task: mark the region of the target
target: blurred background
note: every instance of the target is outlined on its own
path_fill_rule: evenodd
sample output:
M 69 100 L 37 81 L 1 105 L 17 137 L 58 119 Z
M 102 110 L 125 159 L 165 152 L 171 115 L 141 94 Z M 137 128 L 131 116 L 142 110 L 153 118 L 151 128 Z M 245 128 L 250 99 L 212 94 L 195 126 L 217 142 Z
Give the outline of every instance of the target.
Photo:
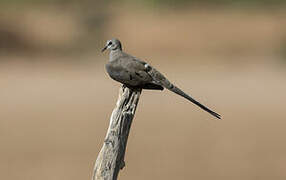
M 281 180 L 286 178 L 286 116 L 285 112 L 286 98 L 286 0 L 176 0 L 135 0 L 102 1 L 90 0 L 0 0 L 0 173 L 0 179 L 44 180 L 81 179 L 91 179 L 93 166 L 104 139 L 111 113 L 115 105 L 120 85 L 109 78 L 104 69 L 104 65 L 108 59 L 108 53 L 99 53 L 107 40 L 116 37 L 122 41 L 124 50 L 147 61 L 162 72 L 173 82 L 201 102 L 222 115 L 223 121 L 217 121 L 211 116 L 182 98 L 167 91 L 143 91 L 130 134 L 126 155 L 126 167 L 120 172 L 119 179 L 132 180 L 156 179 L 239 180 L 266 180 L 270 179 Z

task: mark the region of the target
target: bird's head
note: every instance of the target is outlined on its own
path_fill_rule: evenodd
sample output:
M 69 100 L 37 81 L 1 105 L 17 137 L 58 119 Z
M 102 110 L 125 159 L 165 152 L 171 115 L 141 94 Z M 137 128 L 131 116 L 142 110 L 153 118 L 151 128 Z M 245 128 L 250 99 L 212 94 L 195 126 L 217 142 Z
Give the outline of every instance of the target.
M 118 50 L 116 49 L 122 50 L 121 42 L 117 39 L 115 38 L 112 39 L 107 41 L 105 46 L 102 50 L 103 53 L 106 49 L 113 50 Z

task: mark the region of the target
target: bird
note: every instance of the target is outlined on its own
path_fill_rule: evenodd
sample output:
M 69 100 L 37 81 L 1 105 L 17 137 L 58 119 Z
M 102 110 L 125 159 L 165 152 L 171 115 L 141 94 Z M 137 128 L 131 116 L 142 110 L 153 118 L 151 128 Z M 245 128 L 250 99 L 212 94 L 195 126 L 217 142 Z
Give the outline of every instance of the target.
M 219 119 L 221 119 L 221 115 L 211 110 L 187 94 L 168 80 L 165 76 L 149 64 L 146 62 L 127 53 L 122 50 L 122 43 L 116 38 L 111 39 L 107 41 L 105 47 L 100 51 L 103 52 L 106 50 L 110 50 L 109 57 L 109 61 L 105 65 L 106 70 L 109 76 L 114 80 L 121 83 L 127 87 L 132 89 L 136 88 L 154 90 L 163 90 L 165 88 L 185 98 L 199 107 L 210 114 Z

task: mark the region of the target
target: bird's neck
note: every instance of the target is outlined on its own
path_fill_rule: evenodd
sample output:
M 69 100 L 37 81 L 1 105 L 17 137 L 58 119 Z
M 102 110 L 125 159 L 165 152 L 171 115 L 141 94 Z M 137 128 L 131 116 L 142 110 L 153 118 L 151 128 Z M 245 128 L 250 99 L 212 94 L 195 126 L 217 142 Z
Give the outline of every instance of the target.
M 122 53 L 123 52 L 119 49 L 114 49 L 116 50 L 111 50 L 109 56 L 111 57 L 109 58 L 111 62 L 113 60 L 115 59 L 121 55 Z

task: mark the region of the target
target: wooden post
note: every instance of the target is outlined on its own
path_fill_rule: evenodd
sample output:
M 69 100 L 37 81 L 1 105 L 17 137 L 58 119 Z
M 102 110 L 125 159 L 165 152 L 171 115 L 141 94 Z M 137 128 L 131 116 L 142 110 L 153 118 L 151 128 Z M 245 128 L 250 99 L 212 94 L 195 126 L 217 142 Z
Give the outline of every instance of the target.
M 139 99 L 141 93 L 141 89 L 130 89 L 124 86 L 120 88 L 119 96 L 117 101 L 116 106 L 112 113 L 108 130 L 105 138 L 104 143 L 95 163 L 92 180 L 116 180 L 120 169 L 122 169 L 125 165 L 124 159 L 127 142 L 130 129 L 131 125 L 136 109 Z

